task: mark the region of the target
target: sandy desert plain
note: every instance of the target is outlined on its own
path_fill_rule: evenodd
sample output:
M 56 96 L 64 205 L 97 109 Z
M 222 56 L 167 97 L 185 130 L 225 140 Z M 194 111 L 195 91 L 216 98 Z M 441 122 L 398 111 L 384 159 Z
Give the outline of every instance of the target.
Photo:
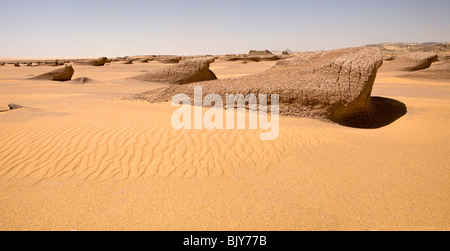
M 0 58 L 0 79 L 0 230 L 378 230 L 450 230 L 450 56 L 448 44 L 428 46 L 386 44 L 327 52 L 305 53 L 286 53 L 275 56 L 268 52 L 254 52 L 250 55 L 234 55 L 196 58 L 156 57 L 133 57 L 97 62 L 102 60 L 59 60 L 59 66 L 52 66 L 56 60 Z M 175 130 L 171 124 L 171 116 L 176 109 L 167 102 L 171 95 L 196 85 L 203 85 L 207 92 L 246 92 L 254 90 L 281 93 L 280 137 L 271 141 L 260 141 L 261 130 Z M 50 81 L 55 75 L 37 76 L 60 69 L 59 75 L 70 75 L 71 81 Z M 73 77 L 68 69 L 63 64 L 74 67 Z M 19 104 L 19 109 L 10 109 L 9 104 Z M 197 81 L 214 79 L 214 75 L 219 79 L 201 83 Z M 358 113 L 354 120 L 346 115 Z

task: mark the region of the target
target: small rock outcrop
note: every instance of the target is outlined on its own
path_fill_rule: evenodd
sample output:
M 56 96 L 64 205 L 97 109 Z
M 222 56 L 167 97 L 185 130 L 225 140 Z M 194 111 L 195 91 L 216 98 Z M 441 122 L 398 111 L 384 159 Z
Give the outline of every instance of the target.
M 195 59 L 185 60 L 175 65 L 161 69 L 160 69 L 134 77 L 132 79 L 151 82 L 164 82 L 168 83 L 181 85 L 182 84 L 187 84 L 197 82 L 217 79 L 216 75 L 209 69 L 211 63 L 214 62 L 214 58 L 201 58 Z
M 195 86 L 203 86 L 203 97 L 209 94 L 219 94 L 225 102 L 227 94 L 241 94 L 245 95 L 252 94 L 267 94 L 269 99 L 267 104 L 271 103 L 271 94 L 279 94 L 280 110 L 280 115 L 308 117 L 325 119 L 337 122 L 345 121 L 353 117 L 359 117 L 371 111 L 371 93 L 378 69 L 383 63 L 382 54 L 379 48 L 362 47 L 322 52 L 300 54 L 288 59 L 279 61 L 277 65 L 263 73 L 243 77 L 217 80 L 179 86 L 170 86 L 147 92 L 136 96 L 136 98 L 143 99 L 153 103 L 170 101 L 174 95 L 185 93 L 193 99 Z
M 13 110 L 23 108 L 23 106 L 16 104 L 12 104 L 14 103 L 8 105 L 8 106 L 10 110 Z
M 59 81 L 70 81 L 74 73 L 74 70 L 72 66 L 70 65 L 63 67 L 54 71 L 40 75 L 36 77 L 30 78 L 33 80 L 40 80 Z

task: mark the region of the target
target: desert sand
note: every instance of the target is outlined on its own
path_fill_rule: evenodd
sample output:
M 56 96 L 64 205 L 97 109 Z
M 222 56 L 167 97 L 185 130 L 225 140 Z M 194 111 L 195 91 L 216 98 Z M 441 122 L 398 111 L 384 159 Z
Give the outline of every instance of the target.
M 29 67 L 0 66 L 0 112 L 0 149 L 0 230 L 330 230 L 450 230 L 450 130 L 450 80 L 402 78 L 403 72 L 380 72 L 376 78 L 372 96 L 392 99 L 405 104 L 409 112 L 393 123 L 377 129 L 360 129 L 308 118 L 280 117 L 280 137 L 274 141 L 260 141 L 260 130 L 174 130 L 171 125 L 171 115 L 177 108 L 165 103 L 154 104 L 127 98 L 135 94 L 167 86 L 166 84 L 132 80 L 128 78 L 166 67 L 168 62 L 151 61 L 147 63 L 124 64 L 119 62 L 100 67 L 76 65 L 73 79 L 86 78 L 90 80 L 81 85 L 79 81 L 59 82 L 29 80 L 34 77 L 57 69 L 51 66 Z M 220 60 L 212 63 L 210 68 L 219 79 L 245 76 L 263 72 L 275 65 L 274 61 L 247 62 Z M 20 104 L 24 108 L 7 111 L 10 103 Z

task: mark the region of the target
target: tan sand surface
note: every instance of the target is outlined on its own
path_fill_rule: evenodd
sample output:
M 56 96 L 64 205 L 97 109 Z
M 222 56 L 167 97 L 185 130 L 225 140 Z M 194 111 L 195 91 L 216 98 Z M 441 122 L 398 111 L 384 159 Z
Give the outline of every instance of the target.
M 172 112 L 176 109 L 168 104 L 153 104 L 121 98 L 163 85 L 122 80 L 166 64 L 152 63 L 130 65 L 112 64 L 105 67 L 75 66 L 74 78 L 88 77 L 99 81 L 83 85 L 25 80 L 31 76 L 47 72 L 55 67 L 15 68 L 11 66 L 0 67 L 0 110 L 6 110 L 9 103 L 18 103 L 26 108 L 0 113 L 0 230 L 450 230 L 450 83 L 446 82 L 399 79 L 394 72 L 378 75 L 373 95 L 397 100 L 407 105 L 408 113 L 390 125 L 377 129 L 357 129 L 310 119 L 280 118 L 280 137 L 274 141 L 260 141 L 260 130 L 174 130 L 170 125 Z M 264 71 L 275 62 L 248 63 L 218 61 L 210 66 L 219 78 L 242 76 Z

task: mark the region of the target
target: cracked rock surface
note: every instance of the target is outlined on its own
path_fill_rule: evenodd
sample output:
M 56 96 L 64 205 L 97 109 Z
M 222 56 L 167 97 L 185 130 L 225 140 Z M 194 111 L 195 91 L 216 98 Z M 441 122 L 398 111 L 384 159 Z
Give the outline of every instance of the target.
M 137 95 L 137 98 L 146 100 L 153 103 L 170 101 L 174 95 L 182 93 L 187 94 L 193 101 L 194 93 L 194 86 L 203 86 L 203 97 L 209 94 L 219 94 L 225 103 L 227 94 L 241 94 L 245 95 L 252 94 L 268 94 L 270 103 L 270 94 L 280 94 L 280 114 L 284 115 L 317 118 L 331 120 L 337 122 L 353 116 L 358 116 L 371 110 L 371 93 L 378 69 L 383 63 L 382 54 L 380 48 L 366 47 L 296 54 L 294 57 L 278 62 L 276 66 L 262 73 L 249 76 L 210 81 L 180 86 L 172 86 L 151 91 Z

